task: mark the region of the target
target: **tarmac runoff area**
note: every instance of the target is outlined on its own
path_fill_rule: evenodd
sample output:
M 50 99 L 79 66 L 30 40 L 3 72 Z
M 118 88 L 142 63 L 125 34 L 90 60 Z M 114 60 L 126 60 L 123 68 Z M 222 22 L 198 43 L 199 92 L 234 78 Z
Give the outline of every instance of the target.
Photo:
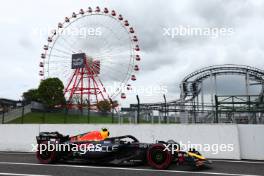
M 257 176 L 264 175 L 264 161 L 248 161 L 226 160 L 212 160 L 213 164 L 208 168 L 196 170 L 190 167 L 186 166 L 177 166 L 176 164 L 172 165 L 168 170 L 154 170 L 148 166 L 126 167 L 89 165 L 81 163 L 61 163 L 52 165 L 48 165 L 38 164 L 34 153 L 14 153 L 0 152 L 0 175 L 23 176 L 55 176 L 76 175 L 80 176 L 84 175 L 101 176 L 111 176 L 109 175 L 118 176 L 130 176 L 134 175 L 141 176 L 158 176 L 193 175 L 199 176 L 210 175 L 233 176 Z

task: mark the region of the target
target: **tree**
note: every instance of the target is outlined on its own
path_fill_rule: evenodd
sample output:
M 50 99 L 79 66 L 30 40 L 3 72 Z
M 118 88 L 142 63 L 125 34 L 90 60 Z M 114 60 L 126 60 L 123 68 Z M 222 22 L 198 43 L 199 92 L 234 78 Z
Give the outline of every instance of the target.
M 60 105 L 65 104 L 66 101 L 63 93 L 64 87 L 62 81 L 58 78 L 49 78 L 42 81 L 41 82 L 38 89 L 39 97 L 39 98 L 44 105 L 49 108 L 53 108 L 57 105 Z
M 99 101 L 97 104 L 97 107 L 99 110 L 100 111 L 103 113 L 106 113 L 110 111 L 111 109 L 111 103 L 107 100 L 101 100 L 103 101 Z
M 39 101 L 39 98 L 38 89 L 30 89 L 26 92 L 24 92 L 22 96 L 24 101 L 28 103 L 30 103 L 32 101 Z

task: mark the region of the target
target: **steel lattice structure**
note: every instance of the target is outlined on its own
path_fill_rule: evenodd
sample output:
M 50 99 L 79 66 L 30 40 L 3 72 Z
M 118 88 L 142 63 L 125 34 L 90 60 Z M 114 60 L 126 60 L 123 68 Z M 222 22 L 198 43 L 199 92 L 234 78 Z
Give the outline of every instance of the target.
M 140 110 L 143 112 L 159 111 L 163 116 L 167 117 L 170 112 L 174 112 L 180 114 L 179 116 L 185 113 L 188 117 L 188 122 L 198 122 L 202 123 L 215 122 L 233 122 L 238 119 L 246 113 L 248 123 L 252 117 L 256 118 L 257 116 L 263 118 L 264 108 L 263 96 L 264 88 L 264 70 L 249 66 L 229 64 L 224 65 L 216 65 L 200 69 L 195 71 L 183 78 L 180 85 L 181 94 L 179 99 L 168 102 L 140 104 Z M 217 95 L 217 76 L 225 75 L 227 77 L 231 75 L 243 76 L 246 89 L 245 95 Z M 204 87 L 203 82 L 208 79 L 210 80 L 210 88 L 211 86 L 210 99 L 211 99 L 209 103 L 204 101 Z M 249 87 L 252 85 L 257 85 L 261 86 L 261 90 L 258 95 L 249 95 Z M 127 111 L 135 111 L 139 105 L 136 104 L 131 104 L 129 108 L 122 110 Z M 256 123 L 256 119 L 250 121 Z M 231 99 L 233 101 L 226 101 Z

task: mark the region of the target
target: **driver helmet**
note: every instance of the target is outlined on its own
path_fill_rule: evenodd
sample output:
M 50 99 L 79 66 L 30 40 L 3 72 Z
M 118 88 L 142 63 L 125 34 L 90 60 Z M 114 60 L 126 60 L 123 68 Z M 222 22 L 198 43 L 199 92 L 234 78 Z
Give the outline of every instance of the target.
M 105 139 L 109 137 L 110 133 L 107 128 L 102 128 L 100 132 L 101 135 L 103 139 Z

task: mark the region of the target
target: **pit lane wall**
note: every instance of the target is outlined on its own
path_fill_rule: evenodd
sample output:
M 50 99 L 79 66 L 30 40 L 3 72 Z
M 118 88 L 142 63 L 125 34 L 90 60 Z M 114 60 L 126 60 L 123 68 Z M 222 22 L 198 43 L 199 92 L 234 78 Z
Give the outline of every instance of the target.
M 241 159 L 264 160 L 264 125 L 243 125 L 209 124 L 200 124 L 194 125 L 190 124 L 148 125 L 112 125 L 108 124 L 102 125 L 86 125 L 74 124 L 68 125 L 60 124 L 62 125 L 52 124 L 46 125 L 38 124 L 34 125 L 24 124 L 22 125 L 9 124 L 5 125 L 0 125 L 0 151 L 9 151 L 32 152 L 32 144 L 36 144 L 35 137 L 41 131 L 59 131 L 60 133 L 73 135 L 89 131 L 101 129 L 102 127 L 106 127 L 110 130 L 111 136 L 117 136 L 130 134 L 135 136 L 142 142 L 146 142 L 151 143 L 157 140 L 162 140 L 166 141 L 172 139 L 183 144 L 188 148 L 191 143 L 200 150 L 202 154 L 208 158 L 221 159 Z

